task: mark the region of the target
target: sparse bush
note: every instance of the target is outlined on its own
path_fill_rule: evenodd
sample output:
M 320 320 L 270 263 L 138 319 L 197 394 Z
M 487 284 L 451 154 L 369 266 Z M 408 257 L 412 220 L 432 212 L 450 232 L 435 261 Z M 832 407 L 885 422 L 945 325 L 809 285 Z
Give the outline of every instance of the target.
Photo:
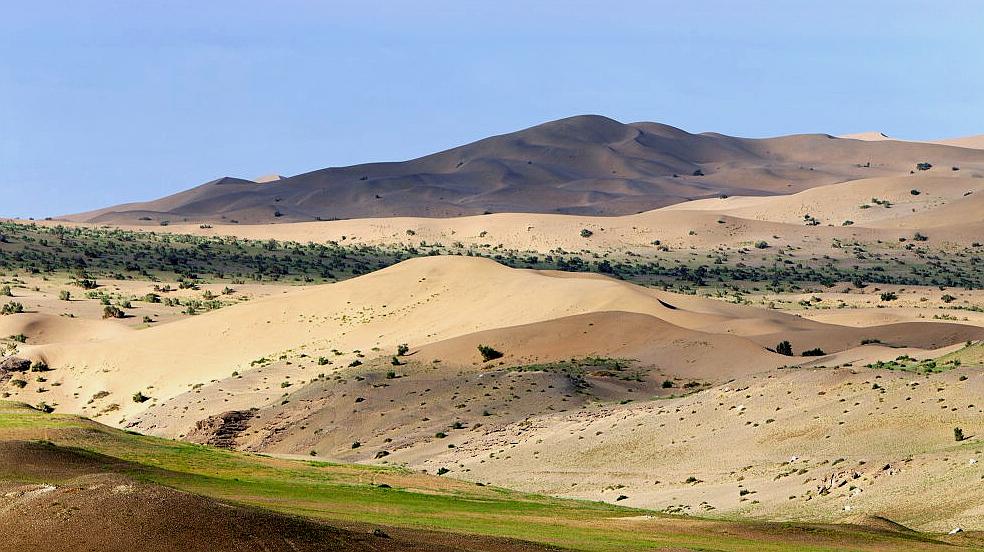
M 913 237 L 913 240 L 916 241 L 923 242 L 928 240 L 928 237 L 918 232 L 916 232 Z
M 0 308 L 0 315 L 8 315 L 22 313 L 24 312 L 24 308 L 22 304 L 18 302 L 11 301 L 1 307 Z
M 478 349 L 482 357 L 484 362 L 486 362 L 503 357 L 503 353 L 495 349 L 490 346 L 484 345 L 479 345 Z
M 63 301 L 70 301 L 71 299 L 71 292 L 68 290 L 61 290 L 59 293 L 59 299 Z
M 769 247 L 769 245 L 767 241 L 763 240 L 758 240 L 760 241 L 755 242 L 754 246 L 758 249 L 765 249 Z
M 594 232 L 590 230 L 585 228 L 580 231 L 580 236 L 583 238 L 588 238 L 592 236 Z
M 917 170 L 921 171 L 925 171 L 931 169 L 933 165 L 931 163 L 927 162 L 920 162 L 922 163 L 917 163 L 916 168 Z
M 897 293 L 893 292 L 884 292 L 879 295 L 881 296 L 880 297 L 881 301 L 893 301 L 898 299 Z
M 32 363 L 30 370 L 32 372 L 45 372 L 51 370 L 47 364 L 44 360 L 37 360 Z
M 397 348 L 397 354 L 398 356 L 402 356 L 406 355 L 409 351 L 409 346 L 406 344 L 399 344 Z
M 114 318 L 124 318 L 125 314 L 123 310 L 118 307 L 111 305 L 106 305 L 103 310 L 103 319 Z
M 962 428 L 956 426 L 953 430 L 954 440 L 958 442 L 965 440 L 965 437 Z
M 823 356 L 827 354 L 820 348 L 819 347 L 804 351 L 801 355 L 805 357 L 810 356 Z
M 445 467 L 442 467 L 437 470 L 437 475 L 443 475 L 450 472 L 450 470 L 449 469 Z
M 665 389 L 673 388 L 675 386 L 674 385 L 673 381 L 667 379 L 662 382 L 661 387 Z
M 13 297 L 11 289 L 12 288 L 8 285 L 2 285 L 4 286 L 0 286 L 0 296 Z
M 785 340 L 776 345 L 775 351 L 776 353 L 787 356 L 792 356 L 793 354 L 792 347 L 790 341 Z
M 24 380 L 18 379 L 14 379 L 10 381 L 11 385 L 18 388 L 24 388 L 27 384 L 28 383 Z
M 141 403 L 145 402 L 151 398 L 145 395 L 140 391 L 139 392 L 134 393 L 132 397 L 133 402 L 137 403 Z

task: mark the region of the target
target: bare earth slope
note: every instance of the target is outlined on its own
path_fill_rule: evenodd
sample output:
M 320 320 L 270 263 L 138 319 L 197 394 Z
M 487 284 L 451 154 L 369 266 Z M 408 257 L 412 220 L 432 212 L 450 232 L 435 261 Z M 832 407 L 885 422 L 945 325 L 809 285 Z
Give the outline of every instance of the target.
M 159 200 L 121 205 L 66 217 L 72 221 L 135 223 L 140 221 L 264 223 L 342 218 L 409 216 L 445 217 L 492 212 L 520 212 L 618 215 L 635 213 L 692 199 L 729 195 L 767 195 L 791 193 L 816 186 L 866 177 L 906 174 L 924 160 L 943 167 L 984 168 L 984 151 L 931 144 L 889 141 L 877 142 L 836 138 L 820 134 L 758 139 L 737 138 L 713 133 L 694 134 L 656 123 L 625 124 L 600 116 L 577 116 L 490 138 L 414 160 L 325 169 L 262 183 L 236 178 L 222 178 Z
M 610 500 L 624 496 L 620 503 L 678 512 L 751 516 L 773 519 L 815 519 L 849 522 L 861 515 L 882 515 L 916 529 L 941 531 L 984 527 L 984 508 L 979 498 L 984 465 L 978 429 L 984 422 L 984 376 L 978 368 L 928 375 L 859 368 L 793 369 L 747 377 L 685 397 L 591 411 L 547 415 L 499 429 L 467 432 L 455 441 L 455 448 L 425 459 L 408 457 L 417 468 L 448 468 L 454 476 L 566 496 Z M 954 441 L 953 427 L 976 433 L 963 441 Z

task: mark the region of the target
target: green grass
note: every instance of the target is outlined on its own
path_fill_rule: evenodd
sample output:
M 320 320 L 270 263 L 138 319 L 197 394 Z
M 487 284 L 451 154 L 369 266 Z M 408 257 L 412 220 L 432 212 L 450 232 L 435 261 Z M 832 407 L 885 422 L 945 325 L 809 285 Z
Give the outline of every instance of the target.
M 227 501 L 257 506 L 275 511 L 342 523 L 375 524 L 515 538 L 580 550 L 649 550 L 655 547 L 678 547 L 705 550 L 799 550 L 808 551 L 882 549 L 911 549 L 930 545 L 924 537 L 887 534 L 846 527 L 707 520 L 656 515 L 649 512 L 597 502 L 565 500 L 517 492 L 413 472 L 400 467 L 383 467 L 281 459 L 213 448 L 115 430 L 80 417 L 43 413 L 23 405 L 0 401 L 0 440 L 38 440 L 91 455 L 124 461 L 110 468 L 139 480 L 161 484 Z M 16 478 L 17 466 L 0 467 L 0 476 Z

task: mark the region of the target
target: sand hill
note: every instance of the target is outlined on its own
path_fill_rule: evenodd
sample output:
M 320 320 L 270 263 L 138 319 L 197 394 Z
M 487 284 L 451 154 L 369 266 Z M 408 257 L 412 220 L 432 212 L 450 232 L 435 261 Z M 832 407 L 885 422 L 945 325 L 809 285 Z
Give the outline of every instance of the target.
M 818 347 L 831 354 L 859 347 L 865 339 L 925 351 L 984 337 L 984 330 L 972 325 L 920 322 L 857 329 L 817 322 L 777 311 L 648 289 L 598 275 L 511 269 L 486 259 L 463 257 L 421 257 L 342 283 L 287 290 L 283 293 L 145 329 L 108 331 L 113 322 L 97 324 L 25 314 L 8 316 L 4 322 L 52 326 L 50 331 L 31 331 L 50 338 L 23 346 L 18 354 L 46 361 L 53 370 L 45 375 L 45 383 L 12 390 L 18 400 L 49 402 L 62 411 L 85 413 L 121 425 L 137 425 L 142 431 L 171 436 L 184 435 L 203 419 L 228 410 L 275 407 L 284 394 L 310 385 L 324 387 L 328 375 L 380 359 L 379 378 L 401 342 L 415 350 L 414 364 L 441 368 L 431 375 L 450 382 L 493 367 L 497 369 L 590 356 L 632 359 L 639 389 L 653 390 L 667 377 L 706 385 L 813 359 L 781 356 L 766 350 L 787 339 L 796 353 Z M 615 379 L 597 381 L 598 398 L 623 399 L 631 391 Z M 493 364 L 483 364 L 476 350 L 479 343 L 499 347 L 505 355 Z M 892 360 L 899 352 L 888 347 L 867 355 L 873 360 Z M 445 386 L 450 395 L 478 391 L 472 380 L 461 389 Z M 533 404 L 523 412 L 541 413 L 550 401 Z M 61 328 L 79 323 L 77 336 Z
M 940 145 L 889 141 L 877 142 L 834 138 L 828 135 L 800 135 L 763 139 L 736 138 L 714 133 L 695 134 L 657 123 L 624 124 L 601 116 L 577 116 L 490 138 L 411 161 L 330 168 L 276 180 L 255 181 L 225 177 L 159 200 L 121 205 L 66 217 L 74 221 L 133 223 L 142 221 L 266 223 L 323 219 L 407 216 L 446 217 L 493 212 L 518 212 L 617 215 L 635 213 L 692 199 L 731 195 L 766 195 L 791 193 L 821 185 L 868 177 L 907 174 L 917 163 L 928 162 L 944 167 L 984 168 L 984 152 Z

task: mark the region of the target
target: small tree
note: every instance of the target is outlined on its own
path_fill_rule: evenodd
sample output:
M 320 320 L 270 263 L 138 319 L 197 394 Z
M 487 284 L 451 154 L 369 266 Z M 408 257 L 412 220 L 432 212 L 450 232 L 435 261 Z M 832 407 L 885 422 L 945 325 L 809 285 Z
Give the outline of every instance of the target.
M 503 357 L 503 353 L 489 346 L 485 345 L 479 345 L 478 349 L 482 357 L 484 362 L 486 362 Z
M 953 430 L 954 437 L 955 441 L 959 442 L 964 440 L 965 438 L 963 431 L 960 427 L 955 427 Z
M 787 356 L 792 356 L 793 354 L 791 343 L 787 340 L 783 340 L 775 347 L 775 352 Z

